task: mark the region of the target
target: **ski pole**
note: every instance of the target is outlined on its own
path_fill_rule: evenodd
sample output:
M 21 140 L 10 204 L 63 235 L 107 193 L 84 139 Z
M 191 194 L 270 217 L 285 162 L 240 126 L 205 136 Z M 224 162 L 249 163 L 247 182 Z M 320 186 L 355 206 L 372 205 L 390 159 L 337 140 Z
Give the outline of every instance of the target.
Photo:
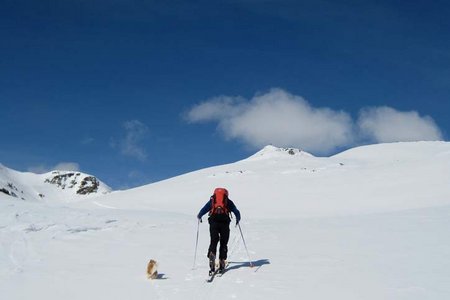
M 240 224 L 238 222 L 237 226 L 238 225 L 242 239 L 246 250 L 250 265 L 250 267 L 253 267 L 253 264 L 250 257 L 246 244 L 241 228 Z
M 198 219 L 198 224 L 197 229 L 196 240 L 195 251 L 194 258 L 193 271 L 195 268 L 196 262 L 197 250 L 198 246 L 199 232 L 200 219 Z

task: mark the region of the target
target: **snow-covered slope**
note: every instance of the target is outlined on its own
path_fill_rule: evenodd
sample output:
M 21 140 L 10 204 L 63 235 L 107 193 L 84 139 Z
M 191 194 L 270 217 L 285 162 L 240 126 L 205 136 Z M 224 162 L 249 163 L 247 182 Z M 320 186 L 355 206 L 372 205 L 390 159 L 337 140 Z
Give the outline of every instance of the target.
M 104 183 L 100 181 L 94 176 L 79 172 L 71 171 L 60 171 L 56 170 L 43 174 L 39 174 L 19 172 L 8 168 L 0 164 L 0 193 L 6 195 L 22 200 L 31 201 L 51 202 L 59 201 L 66 202 L 85 198 L 89 195 L 104 195 L 112 190 Z
M 215 187 L 224 186 L 229 189 L 231 199 L 235 200 L 249 217 L 304 217 L 379 212 L 445 205 L 450 204 L 450 191 L 448 178 L 450 178 L 450 143 L 442 142 L 418 142 L 385 144 L 355 148 L 331 157 L 315 157 L 305 152 L 294 149 L 282 149 L 269 146 L 247 159 L 234 163 L 200 170 L 153 184 L 122 192 L 115 192 L 103 198 L 102 203 L 124 208 L 141 208 L 188 213 L 194 213 L 200 205 L 208 199 Z
M 376 145 L 356 148 L 328 158 L 318 158 L 297 149 L 281 149 L 269 146 L 252 156 L 236 163 L 204 169 L 135 189 L 111 193 L 90 199 L 60 204 L 53 202 L 49 205 L 44 201 L 21 201 L 0 192 L 0 295 L 6 299 L 109 299 L 340 299 L 351 300 L 446 299 L 450 297 L 450 268 L 448 231 L 450 227 L 450 142 L 419 142 Z M 210 283 L 205 282 L 208 269 L 206 255 L 209 239 L 208 222 L 197 223 L 195 216 L 217 186 L 226 186 L 242 214 L 241 226 L 254 267 L 250 268 L 244 244 L 238 229 L 232 225 L 228 252 L 229 268 L 227 273 Z M 159 262 L 160 279 L 149 282 L 145 277 L 146 264 L 151 257 Z M 194 255 L 197 227 L 199 231 L 198 255 L 194 266 Z

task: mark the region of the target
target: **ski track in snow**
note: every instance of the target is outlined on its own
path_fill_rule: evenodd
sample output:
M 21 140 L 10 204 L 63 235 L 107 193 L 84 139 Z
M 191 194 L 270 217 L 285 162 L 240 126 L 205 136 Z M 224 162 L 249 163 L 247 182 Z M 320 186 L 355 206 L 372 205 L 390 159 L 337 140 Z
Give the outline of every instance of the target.
M 118 208 L 111 206 L 100 203 L 96 201 L 93 201 L 94 204 L 100 207 L 111 209 L 118 209 Z

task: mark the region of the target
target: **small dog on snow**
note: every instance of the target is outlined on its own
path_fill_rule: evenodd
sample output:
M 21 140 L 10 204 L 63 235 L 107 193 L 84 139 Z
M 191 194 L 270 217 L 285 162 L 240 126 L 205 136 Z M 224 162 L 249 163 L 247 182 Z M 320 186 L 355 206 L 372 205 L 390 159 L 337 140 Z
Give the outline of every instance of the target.
M 157 268 L 158 266 L 157 262 L 155 260 L 151 259 L 148 264 L 147 267 L 147 278 L 150 279 L 156 279 L 158 276 Z

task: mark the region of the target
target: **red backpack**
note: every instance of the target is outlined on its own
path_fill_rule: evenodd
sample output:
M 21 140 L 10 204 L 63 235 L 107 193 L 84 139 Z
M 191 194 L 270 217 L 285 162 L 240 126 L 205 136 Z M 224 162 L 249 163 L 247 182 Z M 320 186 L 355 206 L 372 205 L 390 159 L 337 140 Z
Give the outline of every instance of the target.
M 227 200 L 228 202 L 228 191 L 224 188 L 216 188 L 213 195 L 211 197 L 211 208 L 210 215 L 217 214 L 228 214 L 229 212 L 228 205 Z

